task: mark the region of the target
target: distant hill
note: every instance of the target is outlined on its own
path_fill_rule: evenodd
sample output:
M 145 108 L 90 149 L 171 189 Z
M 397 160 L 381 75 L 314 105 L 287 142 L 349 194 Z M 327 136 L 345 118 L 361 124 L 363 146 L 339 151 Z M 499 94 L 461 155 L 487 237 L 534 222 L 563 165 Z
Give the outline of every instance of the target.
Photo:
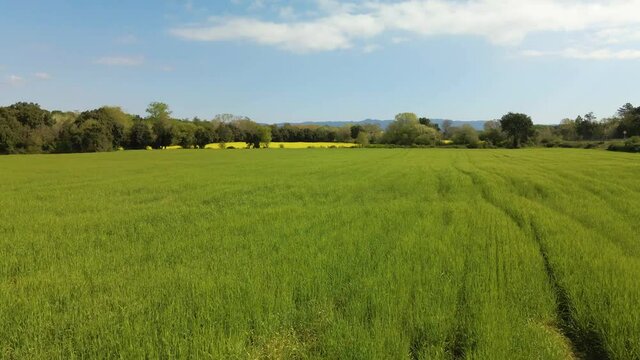
M 301 125 L 310 125 L 325 126 L 340 127 L 346 125 L 352 125 L 375 124 L 380 126 L 384 131 L 393 120 L 366 119 L 359 121 L 314 121 L 310 122 L 294 123 Z M 470 125 L 477 130 L 483 130 L 483 127 L 486 121 L 482 120 L 465 121 L 457 120 L 452 120 L 452 125 L 455 127 L 459 127 L 466 124 Z M 441 126 L 445 119 L 431 119 L 432 122 L 437 124 Z M 284 125 L 284 123 L 279 123 L 278 125 Z

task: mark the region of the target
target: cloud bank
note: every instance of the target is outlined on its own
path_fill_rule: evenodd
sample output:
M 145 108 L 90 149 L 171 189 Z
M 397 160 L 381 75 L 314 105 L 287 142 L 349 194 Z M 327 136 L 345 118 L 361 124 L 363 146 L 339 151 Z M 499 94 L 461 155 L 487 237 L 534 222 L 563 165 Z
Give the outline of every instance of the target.
M 542 33 L 573 33 L 587 34 L 591 45 L 603 46 L 640 41 L 640 0 L 416 0 L 403 0 L 391 2 L 371 1 L 349 3 L 326 0 L 317 0 L 317 14 L 302 20 L 265 21 L 254 17 L 214 17 L 202 24 L 176 27 L 169 30 L 172 35 L 182 39 L 194 41 L 232 41 L 243 40 L 276 47 L 293 52 L 304 53 L 348 49 L 386 33 L 401 34 L 402 38 L 409 36 L 459 35 L 480 37 L 495 45 L 512 47 L 521 45 L 527 36 Z M 287 12 L 293 12 L 288 6 Z

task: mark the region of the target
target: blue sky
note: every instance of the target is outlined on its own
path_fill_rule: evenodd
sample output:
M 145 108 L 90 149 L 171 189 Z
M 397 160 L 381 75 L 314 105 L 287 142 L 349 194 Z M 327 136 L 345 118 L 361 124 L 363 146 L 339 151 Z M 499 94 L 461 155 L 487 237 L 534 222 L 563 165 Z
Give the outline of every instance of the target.
M 610 116 L 625 102 L 640 103 L 640 0 L 394 0 L 390 1 L 276 0 L 196 0 L 70 1 L 0 0 L 0 106 L 19 101 L 34 101 L 49 109 L 82 110 L 108 105 L 118 105 L 128 112 L 142 114 L 150 101 L 167 101 L 177 117 L 199 117 L 209 119 L 219 113 L 243 114 L 261 122 L 332 120 L 390 119 L 398 112 L 412 111 L 428 117 L 467 120 L 497 118 L 509 111 L 528 112 L 536 123 L 557 123 L 563 118 L 594 111 L 598 117 Z

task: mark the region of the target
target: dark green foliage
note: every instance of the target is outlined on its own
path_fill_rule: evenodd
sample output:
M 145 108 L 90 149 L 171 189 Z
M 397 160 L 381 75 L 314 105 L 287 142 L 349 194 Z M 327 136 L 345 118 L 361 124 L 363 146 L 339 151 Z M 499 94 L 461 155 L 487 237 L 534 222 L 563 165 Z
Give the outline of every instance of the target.
M 134 123 L 129 132 L 128 144 L 128 148 L 135 149 L 145 149 L 147 146 L 151 146 L 153 143 L 153 134 L 148 124 L 141 120 L 134 121 Z
M 37 104 L 20 102 L 8 107 L 0 108 L 0 153 L 34 153 L 51 151 L 54 147 L 55 141 L 55 133 L 51 128 L 54 123 L 53 117 L 50 112 L 42 109 Z
M 126 145 L 128 141 L 126 128 L 131 120 L 129 115 L 125 114 L 119 108 L 105 107 L 80 113 L 75 119 L 66 121 L 62 120 L 58 125 L 58 129 L 55 135 L 55 147 L 50 151 L 63 152 L 93 152 L 110 151 Z
M 23 133 L 22 126 L 11 112 L 6 108 L 0 108 L 0 153 L 14 153 L 19 152 L 21 147 L 23 147 Z
M 640 135 L 640 107 L 633 108 L 630 104 L 625 104 L 625 111 L 621 115 L 619 126 L 617 132 L 618 137 L 629 137 L 636 136 Z
M 39 105 L 34 103 L 19 102 L 8 107 L 8 111 L 12 113 L 15 118 L 24 126 L 34 129 L 41 126 L 49 126 L 53 125 L 53 120 L 49 111 L 41 109 Z
M 208 144 L 218 142 L 220 138 L 217 131 L 212 122 L 201 122 L 194 133 L 194 137 L 195 143 L 198 147 L 202 149 Z
M 500 121 L 500 125 L 502 129 L 508 136 L 511 140 L 512 145 L 514 148 L 518 148 L 529 140 L 534 134 L 533 123 L 531 119 L 527 114 L 515 113 L 510 112 L 502 117 Z
M 173 131 L 171 122 L 167 119 L 160 119 L 153 121 L 152 127 L 155 137 L 154 144 L 155 148 L 161 148 L 172 145 L 173 137 Z
M 351 126 L 350 129 L 351 138 L 353 139 L 357 139 L 361 131 L 363 131 L 363 127 L 359 125 L 354 125 L 356 126 Z

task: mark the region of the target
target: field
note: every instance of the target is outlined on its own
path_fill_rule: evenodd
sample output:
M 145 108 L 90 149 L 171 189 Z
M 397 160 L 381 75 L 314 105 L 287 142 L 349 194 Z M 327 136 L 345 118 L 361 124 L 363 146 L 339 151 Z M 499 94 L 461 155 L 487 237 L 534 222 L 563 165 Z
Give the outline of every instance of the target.
M 640 353 L 640 159 L 639 155 L 575 149 L 482 150 L 432 149 L 311 149 L 296 151 L 260 150 L 232 151 L 128 151 L 112 153 L 0 157 L 0 358 L 193 358 L 464 359 L 639 359 Z

